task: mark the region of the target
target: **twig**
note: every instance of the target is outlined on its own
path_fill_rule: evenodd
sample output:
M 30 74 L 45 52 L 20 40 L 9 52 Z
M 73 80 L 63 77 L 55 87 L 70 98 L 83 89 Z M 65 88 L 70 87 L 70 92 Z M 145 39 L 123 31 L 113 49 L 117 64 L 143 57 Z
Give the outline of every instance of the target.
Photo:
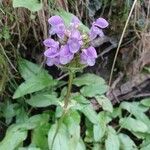
M 109 82 L 109 87 L 111 85 L 113 73 L 116 61 L 120 47 L 123 40 L 124 35 L 128 24 L 132 13 L 134 8 L 137 1 L 138 0 L 134 0 L 134 2 L 131 9 L 128 17 L 126 21 L 125 26 L 122 33 L 118 46 L 116 52 L 113 63 L 110 75 Z
M 11 61 L 7 55 L 1 43 L 0 42 L 0 46 L 4 55 L 13 69 L 17 72 L 18 72 L 14 65 L 13 65 Z

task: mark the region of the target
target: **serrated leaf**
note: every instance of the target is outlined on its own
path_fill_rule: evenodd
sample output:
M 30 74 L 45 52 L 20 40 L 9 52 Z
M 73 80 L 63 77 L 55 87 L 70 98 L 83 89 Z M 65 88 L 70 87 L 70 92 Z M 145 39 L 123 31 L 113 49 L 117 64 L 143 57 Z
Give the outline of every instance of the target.
M 62 9 L 58 11 L 53 12 L 56 13 L 54 14 L 61 16 L 63 19 L 67 27 L 68 26 L 69 26 L 74 15 L 71 13 L 65 11 L 65 10 Z M 81 22 L 79 27 L 84 31 L 87 32 L 89 32 L 89 28 L 86 26 Z
M 111 102 L 108 98 L 103 95 L 99 96 L 96 96 L 96 99 L 99 104 L 103 109 L 104 110 L 108 111 L 112 113 L 113 111 L 113 107 Z
M 129 117 L 125 118 L 121 118 L 119 122 L 122 128 L 128 129 L 129 131 L 140 132 L 144 133 L 148 131 L 148 129 L 147 125 L 142 122 L 142 121 Z
M 99 76 L 94 74 L 88 73 L 86 74 L 85 74 L 79 77 L 74 79 L 73 84 L 79 87 L 85 85 L 102 84 L 100 85 L 105 84 L 105 80 Z
M 29 10 L 34 12 L 37 11 L 41 10 L 43 6 L 43 5 L 41 0 L 13 0 L 13 6 L 14 8 L 19 7 L 23 7 L 29 9 Z
M 150 98 L 147 98 L 143 99 L 140 103 L 145 106 L 150 107 Z
M 46 107 L 52 105 L 58 105 L 59 103 L 58 98 L 54 95 L 47 94 L 45 93 L 40 93 L 42 94 L 38 94 L 31 96 L 31 98 L 25 102 L 29 103 L 28 104 L 34 107 Z
M 120 144 L 120 148 L 123 150 L 137 150 L 137 147 L 133 141 L 128 135 L 120 133 L 118 136 L 119 136 Z
M 105 141 L 105 146 L 106 150 L 119 150 L 120 144 L 119 139 L 115 131 L 112 127 L 108 127 L 108 136 L 106 140 Z

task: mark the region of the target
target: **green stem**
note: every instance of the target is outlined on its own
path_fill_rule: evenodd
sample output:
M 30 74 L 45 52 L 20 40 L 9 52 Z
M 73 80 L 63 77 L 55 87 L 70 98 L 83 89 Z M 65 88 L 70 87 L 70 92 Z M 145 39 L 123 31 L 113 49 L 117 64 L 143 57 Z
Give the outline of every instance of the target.
M 69 79 L 68 84 L 67 93 L 64 100 L 64 109 L 67 109 L 68 105 L 70 101 L 71 90 L 72 88 L 73 77 L 73 73 L 70 71 L 69 75 Z
M 53 137 L 52 144 L 50 150 L 52 150 L 54 142 L 60 127 L 66 114 L 66 112 L 68 107 L 69 101 L 70 103 L 70 98 L 72 86 L 73 78 L 74 75 L 73 72 L 70 71 L 69 75 L 68 86 L 66 95 L 64 101 L 64 108 L 63 106 L 64 109 L 62 114 L 59 120 L 58 121 L 58 122 L 55 134 L 54 135 L 54 139 Z

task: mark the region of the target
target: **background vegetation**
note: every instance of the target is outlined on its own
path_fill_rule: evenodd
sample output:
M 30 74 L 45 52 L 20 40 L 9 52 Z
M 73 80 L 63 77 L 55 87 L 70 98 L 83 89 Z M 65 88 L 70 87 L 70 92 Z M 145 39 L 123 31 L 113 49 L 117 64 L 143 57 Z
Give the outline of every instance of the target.
M 61 111 L 59 106 L 58 97 L 63 97 L 66 89 L 67 75 L 63 73 L 55 67 L 46 67 L 43 55 L 44 49 L 43 40 L 47 38 L 49 27 L 47 23 L 48 18 L 55 14 L 60 14 L 67 22 L 71 13 L 75 15 L 88 27 L 97 18 L 101 16 L 107 19 L 110 24 L 108 29 L 105 32 L 105 37 L 94 41 L 99 55 L 96 66 L 84 69 L 83 73 L 79 73 L 74 82 L 74 100 L 78 101 L 79 105 L 75 108 L 78 112 L 70 112 L 70 120 L 65 119 L 64 124 L 59 133 L 57 142 L 61 142 L 62 147 L 57 147 L 55 142 L 55 150 L 67 150 L 68 140 L 68 136 L 72 137 L 72 143 L 78 145 L 77 149 L 90 149 L 97 150 L 102 149 L 111 150 L 115 150 L 119 149 L 124 150 L 150 150 L 150 121 L 149 117 L 150 99 L 150 41 L 150 0 L 137 0 L 133 11 L 124 34 L 122 34 L 125 27 L 126 22 L 129 18 L 129 14 L 135 1 L 131 0 L 80 0 L 76 1 L 70 0 L 12 0 L 2 0 L 0 3 L 0 142 L 0 150 L 33 150 L 45 150 L 50 149 L 51 137 L 54 134 L 55 126 L 51 127 L 60 115 Z M 118 54 L 116 51 L 122 35 L 123 37 Z M 114 69 L 112 66 L 116 54 L 117 58 Z M 70 129 L 69 135 L 66 132 L 66 128 Z M 112 80 L 111 80 L 111 70 L 113 71 Z M 83 105 L 87 107 L 82 109 Z M 96 82 L 97 84 L 93 87 Z

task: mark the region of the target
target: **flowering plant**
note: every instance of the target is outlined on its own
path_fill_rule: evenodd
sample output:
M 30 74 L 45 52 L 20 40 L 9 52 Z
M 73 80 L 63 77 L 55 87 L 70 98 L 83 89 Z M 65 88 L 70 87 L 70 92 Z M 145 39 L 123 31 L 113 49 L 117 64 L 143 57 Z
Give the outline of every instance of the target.
M 49 32 L 51 36 L 56 35 L 56 41 L 51 38 L 46 39 L 43 43 L 47 48 L 47 49 L 44 53 L 47 59 L 46 63 L 49 66 L 55 65 L 59 67 L 64 66 L 78 67 L 83 66 L 93 66 L 97 57 L 97 53 L 95 49 L 91 44 L 91 41 L 95 39 L 98 36 L 103 37 L 104 35 L 102 29 L 106 28 L 108 26 L 108 22 L 104 19 L 102 18 L 98 18 L 94 23 L 93 21 L 92 26 L 89 32 L 90 33 L 85 32 L 84 33 L 80 27 L 81 22 L 80 21 L 76 16 L 73 16 L 69 27 L 66 27 L 63 20 L 60 16 L 52 16 L 48 21 L 51 27 Z
M 58 133 L 60 126 L 62 126 L 64 118 L 65 118 L 67 113 L 71 106 L 69 106 L 71 102 L 71 98 L 72 96 L 71 92 L 73 81 L 74 73 L 75 73 L 73 68 L 76 68 L 80 70 L 81 67 L 90 66 L 94 66 L 95 62 L 96 62 L 97 54 L 96 49 L 91 45 L 91 41 L 98 37 L 98 36 L 103 38 L 104 34 L 102 30 L 108 26 L 108 22 L 104 19 L 102 18 L 98 18 L 94 23 L 93 21 L 92 26 L 89 32 L 83 32 L 83 31 L 80 27 L 81 21 L 75 16 L 74 15 L 68 27 L 65 26 L 63 19 L 59 16 L 52 16 L 48 21 L 51 27 L 49 32 L 51 37 L 54 35 L 56 40 L 49 38 L 45 40 L 43 42 L 47 49 L 44 53 L 47 59 L 46 62 L 48 66 L 56 65 L 57 66 L 62 68 L 67 66 L 69 73 L 68 88 L 65 96 L 63 99 L 63 111 L 61 116 L 56 127 L 56 130 L 53 137 L 52 141 L 50 145 L 50 149 L 52 149 L 55 142 L 55 139 Z M 106 85 L 105 88 L 107 87 Z

